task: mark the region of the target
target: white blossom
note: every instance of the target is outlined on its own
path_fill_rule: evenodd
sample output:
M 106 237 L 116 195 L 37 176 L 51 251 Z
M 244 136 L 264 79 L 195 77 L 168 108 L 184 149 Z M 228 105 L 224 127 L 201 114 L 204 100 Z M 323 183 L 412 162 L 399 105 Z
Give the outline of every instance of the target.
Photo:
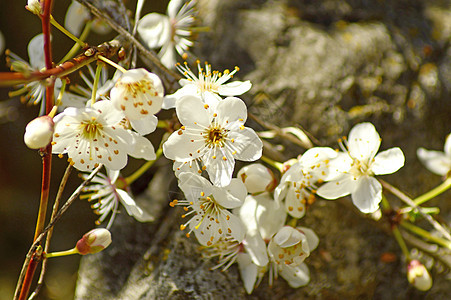
M 110 229 L 112 225 L 119 208 L 118 209 L 119 203 L 123 205 L 129 215 L 134 217 L 138 222 L 146 222 L 153 221 L 153 217 L 139 207 L 130 194 L 125 190 L 117 187 L 119 182 L 120 186 L 126 187 L 126 183 L 119 176 L 119 171 L 115 171 L 107 170 L 107 175 L 99 173 L 91 180 L 91 184 L 85 187 L 83 191 L 87 193 L 79 197 L 83 199 L 87 198 L 90 201 L 97 201 L 92 206 L 92 207 L 100 217 L 96 222 L 98 225 L 104 221 L 109 215 L 110 217 L 106 228 Z M 87 179 L 88 175 L 83 175 L 83 179 Z
M 271 260 L 270 277 L 270 286 L 272 283 L 272 278 L 276 278 L 280 274 L 292 287 L 296 288 L 307 284 L 310 281 L 308 269 L 304 262 L 305 258 L 309 256 L 311 251 L 317 247 L 319 240 L 315 233 L 310 229 L 303 227 L 294 228 L 289 226 L 284 226 L 277 232 L 268 244 L 268 253 Z
M 80 3 L 76 1 L 72 1 L 67 10 L 65 17 L 64 25 L 66 29 L 76 36 L 79 36 L 82 30 L 86 23 L 91 19 L 91 15 L 89 11 L 85 6 Z M 106 34 L 111 31 L 111 27 L 104 21 L 96 18 L 92 21 L 91 27 L 96 33 L 101 34 Z
M 244 230 L 240 219 L 228 210 L 241 206 L 246 196 L 247 192 L 243 183 L 237 179 L 233 179 L 228 186 L 222 188 L 214 186 L 206 179 L 200 176 L 190 172 L 180 173 L 179 180 L 179 186 L 187 200 L 175 200 L 171 202 L 171 206 L 178 205 L 186 206 L 185 210 L 187 213 L 181 217 L 184 218 L 193 215 L 188 221 L 179 227 L 183 230 L 189 226 L 190 231 L 187 235 L 194 231 L 196 237 L 200 244 L 207 246 L 213 245 L 221 238 L 228 236 L 233 237 L 236 241 L 241 242 L 244 236 Z
M 121 112 L 114 109 L 110 101 L 104 100 L 95 103 L 92 108 L 67 108 L 61 113 L 54 118 L 55 124 L 55 131 L 53 141 L 53 153 L 58 154 L 68 154 L 70 163 L 76 168 L 82 171 L 89 171 L 93 169 L 101 163 L 111 170 L 119 170 L 126 166 L 127 160 L 127 155 L 133 148 L 133 143 L 134 139 L 131 133 L 119 125 L 124 116 Z
M 227 83 L 239 69 L 237 66 L 232 72 L 226 70 L 222 73 L 212 70 L 210 64 L 205 63 L 205 69 L 203 69 L 199 61 L 197 61 L 198 69 L 198 75 L 196 76 L 191 70 L 185 61 L 184 66 L 178 63 L 176 67 L 186 78 L 179 81 L 181 88 L 177 90 L 174 94 L 168 95 L 164 98 L 163 107 L 165 109 L 175 108 L 176 100 L 186 95 L 199 96 L 207 105 L 214 106 L 222 99 L 220 96 L 236 96 L 241 95 L 249 90 L 252 85 L 249 81 L 235 81 Z
M 444 152 L 437 151 L 431 150 L 427 150 L 423 148 L 419 148 L 417 151 L 417 155 L 421 162 L 425 165 L 427 169 L 434 173 L 438 175 L 445 176 L 451 171 L 451 134 L 447 135 L 444 147 Z
M 156 75 L 142 68 L 137 69 L 131 69 L 124 72 L 110 92 L 110 97 L 113 104 L 116 109 L 123 111 L 126 117 L 131 120 L 141 120 L 155 114 L 160 111 L 163 99 L 164 90 L 160 78 Z
M 29 62 L 27 62 L 15 54 L 7 50 L 7 61 L 10 66 L 12 71 L 20 72 L 24 74 L 28 74 L 45 69 L 44 47 L 43 49 L 44 42 L 44 38 L 43 34 L 38 34 L 30 40 L 27 49 L 28 50 Z M 44 103 L 43 99 L 45 99 L 47 81 L 43 80 L 41 81 L 33 81 L 19 86 L 20 88 L 16 91 L 10 93 L 10 96 L 25 95 L 20 98 L 23 103 L 29 100 L 32 104 L 36 105 L 40 103 Z M 58 78 L 55 82 L 55 95 L 58 95 L 57 86 L 61 86 L 61 80 Z M 44 113 L 44 107 L 42 104 L 41 109 L 41 113 Z
M 343 147 L 346 152 L 338 153 L 337 157 L 331 163 L 331 169 L 340 174 L 319 188 L 317 194 L 322 197 L 328 199 L 336 199 L 351 194 L 352 200 L 355 206 L 364 213 L 373 213 L 379 208 L 379 204 L 382 199 L 382 186 L 373 176 L 393 173 L 400 169 L 404 164 L 405 159 L 402 150 L 397 147 L 386 150 L 376 155 L 381 143 L 381 139 L 374 126 L 370 123 L 362 123 L 355 126 L 351 129 L 347 143 L 347 150 Z
M 182 125 L 181 129 L 173 133 L 163 145 L 163 153 L 168 158 L 180 162 L 188 162 L 200 158 L 214 186 L 227 186 L 230 182 L 236 159 L 246 161 L 253 161 L 261 157 L 262 149 L 262 142 L 253 130 L 244 126 L 247 116 L 247 107 L 241 99 L 233 97 L 229 97 L 220 102 L 215 109 L 210 109 L 200 98 L 193 96 L 185 96 L 178 100 L 176 106 L 176 113 Z
M 158 54 L 163 64 L 169 68 L 173 68 L 176 62 L 176 51 L 181 55 L 194 44 L 189 39 L 192 33 L 191 30 L 195 20 L 194 15 L 194 9 L 195 1 L 184 2 L 183 0 L 171 0 L 168 5 L 167 12 L 167 16 L 156 13 L 151 13 L 146 15 L 138 21 L 137 31 L 149 49 L 161 48 Z
M 300 218 L 304 216 L 306 211 L 306 206 L 312 204 L 315 199 L 313 192 L 316 188 L 316 182 L 327 180 L 335 174 L 329 165 L 331 159 L 335 158 L 337 155 L 333 149 L 326 147 L 315 147 L 306 151 L 295 163 L 290 166 L 286 166 L 290 168 L 283 175 L 279 184 L 276 188 L 274 194 L 275 200 L 279 203 L 284 200 L 284 205 L 287 212 L 294 218 Z

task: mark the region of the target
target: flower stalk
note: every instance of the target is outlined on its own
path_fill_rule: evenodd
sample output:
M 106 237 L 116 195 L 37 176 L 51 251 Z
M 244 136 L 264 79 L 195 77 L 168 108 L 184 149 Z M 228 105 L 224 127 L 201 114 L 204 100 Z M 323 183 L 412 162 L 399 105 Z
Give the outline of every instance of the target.
M 127 70 L 121 66 L 107 58 L 101 55 L 98 55 L 98 59 L 99 59 L 107 63 L 117 69 L 123 73 L 127 72 Z
M 413 198 L 413 202 L 417 205 L 420 205 L 430 200 L 451 188 L 451 177 L 448 177 L 445 181 L 435 188 L 420 196 L 414 199 Z
M 76 42 L 73 46 L 63 58 L 59 63 L 60 64 L 70 59 L 75 56 L 81 47 L 79 43 Z M 79 40 L 84 43 L 84 46 L 81 46 L 84 48 L 88 46 L 84 41 L 88 36 L 90 32 L 91 28 L 92 21 L 88 21 L 85 26 L 80 36 Z
M 282 173 L 283 168 L 283 164 L 274 160 L 273 160 L 268 157 L 264 155 L 262 155 L 260 159 L 266 163 L 280 171 Z
M 64 34 L 68 37 L 74 41 L 82 48 L 88 47 L 87 46 L 87 44 L 80 39 L 78 38 L 61 25 L 54 19 L 52 15 L 50 15 L 50 23 L 54 26 Z
M 101 72 L 103 67 L 103 63 L 98 62 L 97 64 L 94 81 L 92 90 L 91 105 L 92 106 L 93 106 L 96 100 L 96 95 L 100 78 Z
M 410 253 L 404 240 L 399 230 L 398 226 L 394 226 L 392 229 L 393 234 L 405 257 L 408 262 L 410 259 Z
M 415 234 L 428 240 L 436 243 L 451 250 L 451 242 L 449 241 L 433 235 L 429 232 L 406 221 L 404 221 L 400 223 L 401 226 Z

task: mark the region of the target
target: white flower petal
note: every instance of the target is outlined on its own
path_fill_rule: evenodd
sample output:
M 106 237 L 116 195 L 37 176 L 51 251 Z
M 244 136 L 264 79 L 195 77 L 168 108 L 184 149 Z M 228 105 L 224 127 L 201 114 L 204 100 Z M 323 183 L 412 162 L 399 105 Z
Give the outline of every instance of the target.
M 444 152 L 447 156 L 451 158 L 451 134 L 448 134 L 445 141 L 444 148 Z
M 140 135 L 146 135 L 151 133 L 155 131 L 157 127 L 158 123 L 158 118 L 154 115 L 149 115 L 143 119 L 131 120 L 130 119 L 130 123 L 133 129 L 137 131 Z
M 420 160 L 425 166 L 428 170 L 438 175 L 445 176 L 451 169 L 451 157 L 444 154 L 443 152 L 431 150 L 427 150 L 423 148 L 419 148 L 417 151 L 417 155 Z
M 203 157 L 204 163 L 207 172 L 213 184 L 217 186 L 222 187 L 226 186 L 230 184 L 235 164 L 235 160 L 230 152 L 220 149 L 209 155 Z
M 245 230 L 244 226 L 239 217 L 238 217 L 226 210 L 223 210 L 223 214 L 219 214 L 219 219 L 220 223 L 224 229 L 223 232 L 225 235 L 225 231 L 226 232 L 236 240 L 241 243 L 244 238 L 245 234 Z
M 163 152 L 165 156 L 169 159 L 175 160 L 179 162 L 188 162 L 199 157 L 201 153 L 197 151 L 205 147 L 205 144 L 203 140 L 198 140 L 198 135 L 194 133 L 190 130 L 184 130 L 180 129 L 180 130 L 171 134 L 168 139 L 163 145 Z
M 288 283 L 291 287 L 296 288 L 307 285 L 310 280 L 310 275 L 309 270 L 306 264 L 302 263 L 301 265 L 294 267 L 283 265 L 282 266 L 280 273 L 281 277 L 283 277 Z
M 181 98 L 176 102 L 176 110 L 177 116 L 181 123 L 186 126 L 200 125 L 204 127 L 210 126 L 210 121 L 207 109 L 202 101 L 199 97 L 189 95 Z
M 112 101 L 105 100 L 101 100 L 103 101 L 99 101 L 95 102 L 92 108 L 98 111 L 102 116 L 102 117 L 106 124 L 113 126 L 114 126 L 120 123 L 124 117 L 124 114 L 120 111 L 115 110 L 111 102 Z
M 292 187 L 290 187 L 286 196 L 285 201 L 285 208 L 289 215 L 293 217 L 294 218 L 301 218 L 305 215 L 305 211 L 306 211 L 304 202 L 305 200 L 303 193 L 296 193 Z
M 160 58 L 161 63 L 165 66 L 170 69 L 174 69 L 177 61 L 176 56 L 176 51 L 175 51 L 173 42 L 169 42 L 165 44 L 164 44 L 160 51 L 159 51 L 158 55 Z
M 235 97 L 228 97 L 218 103 L 216 107 L 216 112 L 218 116 L 217 119 L 219 124 L 223 124 L 223 125 L 237 121 L 241 122 L 241 124 L 244 124 L 247 118 L 247 108 L 243 100 L 239 98 Z
M 174 173 L 175 171 L 175 176 L 178 178 L 181 173 L 184 172 L 190 172 L 196 174 L 201 174 L 202 172 L 200 162 L 197 160 L 191 160 L 193 161 L 185 162 L 180 162 L 174 161 L 173 168 Z
M 201 96 L 203 101 L 208 105 L 209 105 L 210 109 L 215 110 L 216 110 L 217 106 L 222 100 L 222 98 L 216 94 L 212 92 L 208 91 L 204 91 Z
M 168 4 L 167 10 L 167 14 L 169 17 L 174 19 L 177 15 L 184 2 L 184 0 L 171 0 Z
M 268 193 L 265 193 L 257 196 L 253 196 L 257 201 L 257 205 L 255 215 L 257 222 L 259 231 L 263 239 L 268 240 L 282 228 L 285 223 L 286 218 L 287 214 L 283 206 L 279 206 L 273 199 L 271 199 Z
M 185 195 L 190 201 L 199 199 L 202 192 L 207 196 L 211 195 L 213 192 L 213 187 L 209 181 L 201 176 L 194 174 L 190 172 L 185 172 L 180 174 L 179 179 L 179 186 Z
M 405 159 L 403 152 L 400 148 L 396 147 L 397 148 L 392 148 L 379 153 L 378 153 L 374 159 L 374 161 L 371 165 L 371 169 L 376 175 L 380 175 L 389 174 L 393 173 L 400 169 L 404 165 Z
M 288 226 L 283 226 L 277 233 L 273 238 L 273 241 L 279 246 L 283 248 L 290 247 L 295 245 L 299 243 L 306 238 L 305 237 L 305 236 L 295 228 Z
M 27 48 L 28 49 L 28 53 L 30 64 L 35 69 L 39 70 L 45 67 L 44 48 L 43 49 L 44 42 L 44 38 L 43 34 L 38 34 L 30 40 L 30 41 Z
M 146 15 L 138 21 L 137 31 L 147 46 L 147 47 L 151 49 L 158 48 L 164 45 L 170 38 L 170 33 L 171 27 L 169 19 L 167 16 L 156 13 L 151 13 Z
M 237 178 L 233 178 L 230 183 L 230 184 L 222 188 L 213 187 L 213 195 L 217 203 L 218 204 L 226 208 L 230 209 L 238 207 L 243 204 L 247 194 L 246 186 Z
M 331 200 L 339 198 L 350 194 L 354 192 L 357 186 L 357 179 L 353 176 L 348 174 L 344 174 L 338 178 L 323 185 L 317 190 L 317 194 L 323 198 Z
M 336 168 L 332 168 L 330 162 L 338 156 L 336 151 L 334 149 L 327 147 L 315 147 L 306 151 L 300 158 L 299 162 L 302 166 L 304 172 L 299 173 L 307 173 L 313 177 L 309 181 L 316 181 L 319 179 L 326 181 L 333 178 L 337 176 Z M 298 181 L 296 180 L 290 180 L 293 181 Z
M 257 266 L 253 263 L 249 255 L 244 253 L 238 253 L 237 256 L 237 261 L 240 273 L 241 278 L 244 284 L 245 289 L 248 294 L 251 294 L 252 292 L 257 278 L 258 270 Z
M 249 91 L 252 86 L 251 82 L 249 81 L 234 81 L 229 83 L 220 85 L 218 89 L 218 93 L 223 96 L 234 96 L 241 95 L 248 91 Z
M 150 141 L 146 138 L 139 135 L 133 133 L 134 140 L 132 145 L 130 145 L 129 151 L 129 155 L 136 158 L 140 159 L 144 159 L 149 161 L 157 159 L 156 158 L 156 154 L 153 146 Z
M 253 263 L 261 267 L 268 265 L 269 260 L 266 248 L 266 244 L 258 232 L 252 235 L 247 232 L 245 236 L 245 240 L 243 242 L 244 247 L 249 254 L 252 259 Z
M 379 208 L 379 204 L 382 199 L 382 187 L 380 183 L 374 178 L 369 176 L 362 176 L 358 181 L 358 185 L 356 190 L 352 194 L 352 200 L 354 204 L 361 212 L 366 213 L 373 213 Z
M 302 231 L 306 237 L 309 249 L 310 252 L 317 248 L 318 244 L 319 244 L 319 240 L 318 236 L 314 233 L 314 231 L 308 228 L 304 227 L 297 227 L 297 229 Z
M 348 144 L 348 149 L 352 157 L 361 161 L 369 162 L 373 159 L 379 148 L 381 142 L 380 137 L 375 128 L 373 124 L 369 123 L 360 123 L 353 127 L 349 133 Z
M 126 192 L 125 191 L 120 189 L 116 189 L 116 191 L 119 195 L 121 200 L 121 202 L 129 215 L 134 217 L 134 218 L 140 222 L 149 222 L 154 220 L 154 218 L 146 212 L 141 209 L 136 203 L 132 197 Z
M 90 14 L 88 9 L 77 1 L 73 1 L 68 8 L 66 14 L 64 23 L 64 27 L 76 36 L 79 36 L 86 22 L 90 18 Z
M 234 142 L 231 146 L 232 149 L 236 151 L 235 159 L 245 161 L 254 161 L 260 158 L 262 154 L 263 143 L 262 142 L 253 129 L 245 127 L 246 128 L 241 129 L 238 131 L 233 131 L 229 132 L 230 139 L 234 139 Z

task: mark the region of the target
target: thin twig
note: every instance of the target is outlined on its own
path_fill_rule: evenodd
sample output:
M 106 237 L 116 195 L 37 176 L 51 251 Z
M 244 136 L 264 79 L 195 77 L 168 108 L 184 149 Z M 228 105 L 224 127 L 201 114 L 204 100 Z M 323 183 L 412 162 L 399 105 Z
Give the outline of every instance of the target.
M 413 200 L 399 190 L 383 180 L 379 179 L 380 182 L 384 188 L 404 202 L 418 210 L 419 213 L 444 237 L 450 241 L 451 241 L 451 235 L 441 225 L 428 214 L 424 213 L 421 207 L 417 206 Z
M 273 131 L 279 136 L 295 144 L 307 149 L 308 149 L 314 146 L 313 145 L 310 141 L 306 143 L 300 140 L 291 134 L 286 133 L 280 128 L 274 125 L 264 121 L 258 117 L 254 114 L 250 113 L 248 113 L 249 117 L 255 121 L 262 126 Z M 304 129 L 302 131 L 305 133 Z
M 53 207 L 51 218 L 51 221 L 53 221 L 58 211 L 59 205 L 61 199 L 67 182 L 72 169 L 72 167 L 69 163 L 61 181 Z M 38 295 L 40 290 L 43 285 L 45 274 L 46 272 L 47 260 L 44 256 L 42 263 L 41 271 L 39 279 L 36 287 L 32 294 L 30 295 L 29 300 L 34 299 Z M 53 232 L 53 228 L 50 228 L 46 237 L 44 253 L 48 253 Z
M 31 259 L 37 248 L 46 234 L 55 224 L 67 210 L 70 206 L 77 198 L 83 189 L 92 179 L 100 170 L 104 166 L 101 164 L 95 169 L 94 169 L 84 182 L 78 187 L 68 199 L 55 216 L 55 217 L 47 226 L 43 231 L 36 239 L 31 246 L 28 252 L 19 277 L 14 296 L 14 300 L 18 299 L 20 291 L 24 281 L 25 274 Z

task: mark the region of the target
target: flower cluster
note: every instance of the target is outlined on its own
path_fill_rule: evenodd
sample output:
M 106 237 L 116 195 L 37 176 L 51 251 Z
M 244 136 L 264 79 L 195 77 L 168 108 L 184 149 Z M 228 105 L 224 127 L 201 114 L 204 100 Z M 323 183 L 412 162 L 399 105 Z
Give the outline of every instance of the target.
M 167 16 L 156 13 L 151 13 L 146 15 L 138 21 L 137 31 L 147 46 L 151 49 L 161 48 L 158 54 L 164 66 L 168 68 L 173 68 L 176 62 L 176 51 L 179 55 L 183 55 L 193 44 L 190 38 L 192 34 L 192 28 L 195 22 L 194 13 L 194 6 L 196 2 L 192 0 L 186 3 L 182 0 L 173 0 L 169 2 L 167 10 Z
M 76 85 L 52 75 L 49 79 L 22 84 L 11 96 L 23 95 L 22 100 L 41 105 L 41 114 L 27 125 L 24 139 L 27 147 L 41 150 L 42 155 L 50 155 L 48 149 L 61 158 L 67 155 L 68 163 L 79 171 L 90 172 L 104 165 L 105 173 L 82 174 L 81 178 L 92 182 L 82 188 L 81 199 L 88 199 L 98 218 L 96 225 L 106 222 L 106 228 L 87 233 L 71 251 L 84 255 L 101 251 L 112 242 L 109 231 L 121 207 L 139 222 L 153 222 L 153 217 L 133 199 L 129 185 L 147 170 L 161 154 L 173 162 L 173 170 L 183 197 L 170 202 L 171 207 L 182 206 L 184 211 L 180 228 L 189 237 L 193 235 L 199 243 L 205 257 L 219 259 L 214 269 L 227 269 L 236 262 L 247 293 L 251 294 L 268 272 L 270 286 L 280 275 L 293 288 L 304 286 L 311 280 L 306 260 L 319 245 L 319 239 L 313 230 L 302 225 L 303 219 L 318 197 L 331 200 L 349 195 L 356 208 L 366 214 L 377 212 L 383 199 L 381 182 L 375 176 L 394 173 L 404 166 L 405 158 L 401 148 L 395 147 L 378 153 L 382 141 L 374 125 L 366 122 L 355 125 L 346 136 L 339 140 L 341 151 L 326 147 L 313 147 L 305 134 L 293 127 L 288 131 L 298 138 L 308 150 L 296 157 L 281 163 L 262 156 L 263 144 L 259 137 L 273 138 L 273 134 L 257 133 L 246 125 L 248 110 L 246 103 L 240 97 L 252 88 L 251 81 L 232 80 L 239 69 L 216 71 L 207 63 L 196 62 L 196 71 L 191 70 L 187 62 L 177 63 L 176 52 L 186 59 L 185 52 L 194 44 L 191 40 L 195 26 L 195 1 L 173 0 L 168 3 L 167 16 L 151 12 L 135 22 L 139 36 L 149 49 L 159 49 L 160 62 L 168 68 L 174 67 L 184 76 L 179 81 L 180 88 L 167 94 L 159 76 L 143 68 L 126 69 L 98 53 L 97 70 L 90 66 L 79 74 L 86 86 Z M 82 45 L 74 35 L 84 36 L 91 27 L 104 34 L 110 28 L 93 17 L 85 7 L 74 0 L 67 11 L 65 23 L 66 34 Z M 37 71 L 45 71 L 43 35 L 36 35 L 28 45 L 29 63 L 7 50 L 7 60 L 12 70 L 26 76 Z M 421 162 L 432 172 L 449 178 L 451 172 L 451 134 L 446 137 L 444 152 L 419 148 L 417 154 Z M 408 280 L 420 290 L 428 290 L 432 284 L 428 271 L 419 261 L 411 260 L 408 269 Z M 127 165 L 130 157 L 147 161 L 134 174 L 124 178 L 119 174 Z M 156 151 L 146 135 L 153 133 L 158 127 L 166 130 Z M 54 84 L 56 101 L 52 110 L 45 104 L 47 87 Z M 26 8 L 37 15 L 42 15 L 41 0 L 29 0 Z M 161 109 L 175 109 L 176 120 L 157 120 Z M 272 166 L 272 170 L 258 162 L 246 165 L 236 172 L 235 161 L 254 162 L 260 159 Z M 113 76 L 109 76 L 104 63 L 108 63 L 118 69 Z M 0 33 L 0 53 L 4 45 Z M 274 169 L 280 170 L 280 176 L 273 174 Z M 46 257 L 63 255 L 54 252 Z

